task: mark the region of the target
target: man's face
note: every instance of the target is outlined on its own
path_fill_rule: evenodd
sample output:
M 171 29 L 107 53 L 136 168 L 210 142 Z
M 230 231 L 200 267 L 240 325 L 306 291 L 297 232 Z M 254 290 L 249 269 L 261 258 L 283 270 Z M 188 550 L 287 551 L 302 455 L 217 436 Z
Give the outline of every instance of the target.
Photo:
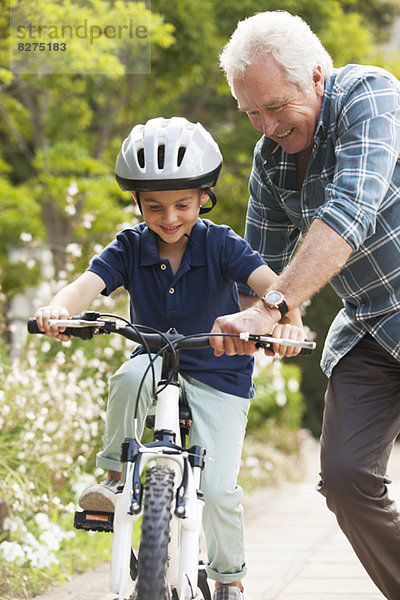
M 238 103 L 239 110 L 246 113 L 254 127 L 279 144 L 289 154 L 297 153 L 308 148 L 313 144 L 314 134 L 320 111 L 324 92 L 324 80 L 319 67 L 314 68 L 312 84 L 306 92 L 302 91 L 296 86 L 287 82 L 284 71 L 271 55 L 267 54 L 259 57 L 248 69 L 244 78 L 234 80 L 233 87 Z

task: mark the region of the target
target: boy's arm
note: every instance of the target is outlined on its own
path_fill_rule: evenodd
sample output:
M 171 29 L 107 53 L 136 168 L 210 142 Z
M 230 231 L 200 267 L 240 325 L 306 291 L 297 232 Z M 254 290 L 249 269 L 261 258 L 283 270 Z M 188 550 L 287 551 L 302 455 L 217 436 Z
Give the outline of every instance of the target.
M 36 321 L 40 330 L 50 337 L 54 337 L 62 341 L 66 341 L 70 338 L 62 333 L 65 328 L 49 327 L 48 322 L 49 319 L 64 319 L 79 314 L 85 310 L 105 287 L 105 283 L 102 278 L 90 271 L 86 271 L 73 282 L 60 290 L 51 301 L 49 305 L 38 309 L 36 313 Z

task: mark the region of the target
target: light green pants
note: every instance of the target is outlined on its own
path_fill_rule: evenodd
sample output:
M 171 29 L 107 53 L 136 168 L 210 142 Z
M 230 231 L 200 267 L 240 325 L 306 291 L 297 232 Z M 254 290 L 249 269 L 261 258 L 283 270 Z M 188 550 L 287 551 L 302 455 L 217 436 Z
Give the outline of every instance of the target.
M 236 484 L 238 475 L 249 406 L 249 399 L 231 395 L 214 389 L 190 377 L 180 375 L 181 389 L 186 398 L 192 413 L 193 421 L 190 432 L 190 444 L 205 446 L 208 458 L 202 476 L 202 487 L 205 503 L 203 515 L 203 528 L 207 545 L 208 561 L 207 572 L 209 577 L 223 583 L 227 583 L 242 579 L 246 572 L 244 553 L 242 497 L 242 489 Z M 140 355 L 124 363 L 110 379 L 110 390 L 106 418 L 104 448 L 97 456 L 97 466 L 108 470 L 121 471 L 120 459 L 121 445 L 126 437 L 133 437 L 134 431 L 133 419 L 138 387 L 149 361 L 147 356 Z M 138 411 L 138 435 L 142 434 L 146 415 L 153 402 L 150 372 L 142 389 L 141 400 Z M 156 378 L 160 376 L 161 366 L 161 358 L 155 361 Z

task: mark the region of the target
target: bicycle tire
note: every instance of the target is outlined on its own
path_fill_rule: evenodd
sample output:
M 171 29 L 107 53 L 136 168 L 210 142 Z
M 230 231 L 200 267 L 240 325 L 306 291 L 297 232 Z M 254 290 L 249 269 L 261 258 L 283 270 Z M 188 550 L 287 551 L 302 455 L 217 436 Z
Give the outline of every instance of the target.
M 138 556 L 138 568 L 136 588 L 136 600 L 170 600 L 169 586 L 166 580 L 166 572 L 168 560 L 168 545 L 170 538 L 170 525 L 174 486 L 174 472 L 166 466 L 157 465 L 147 470 L 146 477 L 141 539 Z

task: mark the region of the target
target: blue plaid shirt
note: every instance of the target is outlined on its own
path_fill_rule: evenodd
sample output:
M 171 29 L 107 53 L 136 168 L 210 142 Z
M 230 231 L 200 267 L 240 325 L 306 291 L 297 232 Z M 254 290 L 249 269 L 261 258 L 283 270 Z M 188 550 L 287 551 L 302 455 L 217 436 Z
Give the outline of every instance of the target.
M 369 66 L 350 65 L 335 71 L 325 85 L 325 93 L 314 137 L 314 144 L 302 190 L 298 190 L 295 157 L 285 153 L 279 145 L 263 135 L 256 146 L 250 184 L 250 195 L 245 236 L 253 248 L 257 249 L 270 267 L 280 273 L 292 256 L 300 235 L 305 234 L 314 219 L 321 219 L 341 235 L 354 250 L 343 269 L 331 281 L 332 287 L 343 300 L 344 307 L 335 318 L 326 340 L 321 366 L 328 377 L 339 360 L 368 332 L 394 357 L 400 359 L 400 82 L 386 71 Z

